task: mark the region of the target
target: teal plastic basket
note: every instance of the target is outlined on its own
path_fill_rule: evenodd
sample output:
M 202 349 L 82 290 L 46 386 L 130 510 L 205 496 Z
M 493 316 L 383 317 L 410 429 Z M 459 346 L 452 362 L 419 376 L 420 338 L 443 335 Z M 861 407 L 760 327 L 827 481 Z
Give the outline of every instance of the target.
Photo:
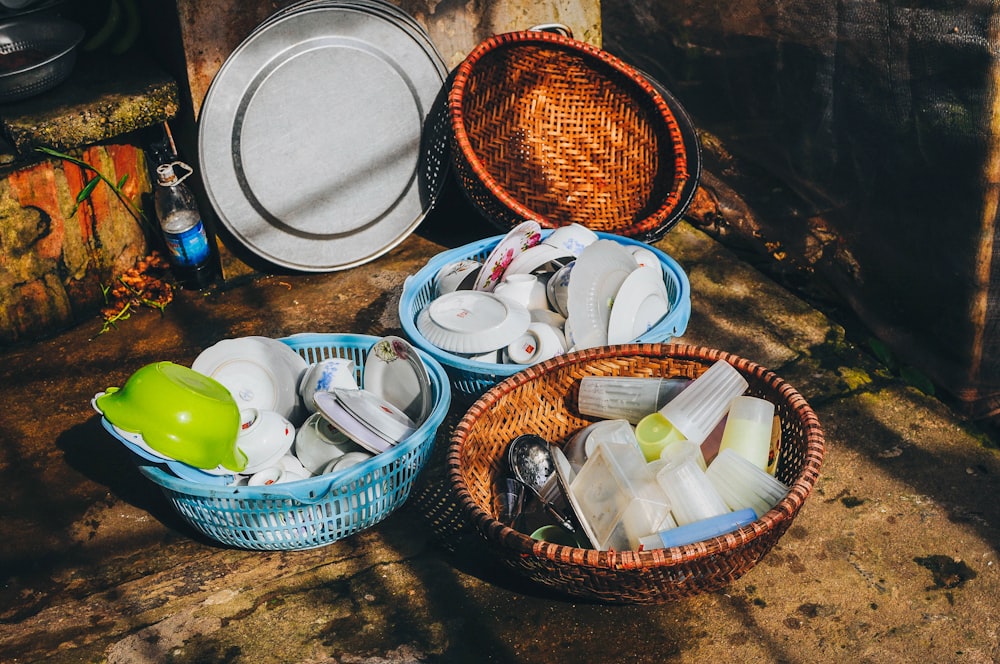
M 371 527 L 385 519 L 406 501 L 417 477 L 431 455 L 437 431 L 450 408 L 451 392 L 447 374 L 436 359 L 417 349 L 429 373 L 433 396 L 433 409 L 414 433 L 390 449 L 352 467 L 302 480 L 265 486 L 238 486 L 224 487 L 178 478 L 158 465 L 141 464 L 138 469 L 148 479 L 159 486 L 180 516 L 199 532 L 225 545 L 252 550 L 295 550 L 321 547 Z M 353 359 L 360 378 L 368 351 L 380 337 L 349 334 L 297 334 L 281 339 L 310 363 L 333 357 Z
M 485 261 L 493 249 L 505 236 L 497 235 L 442 252 L 437 255 L 416 273 L 405 280 L 399 305 L 399 315 L 403 331 L 413 344 L 431 356 L 443 366 L 450 380 L 454 396 L 466 403 L 472 403 L 497 383 L 525 368 L 521 365 L 490 363 L 472 360 L 443 350 L 430 343 L 416 328 L 416 319 L 421 310 L 436 297 L 435 277 L 443 266 L 464 259 Z M 660 261 L 670 302 L 670 311 L 658 322 L 631 343 L 664 343 L 685 333 L 691 313 L 690 284 L 686 273 L 674 259 L 655 247 L 634 239 L 597 231 L 598 238 L 613 240 L 628 247 L 643 247 L 653 252 Z M 552 229 L 542 229 L 543 238 L 551 234 Z

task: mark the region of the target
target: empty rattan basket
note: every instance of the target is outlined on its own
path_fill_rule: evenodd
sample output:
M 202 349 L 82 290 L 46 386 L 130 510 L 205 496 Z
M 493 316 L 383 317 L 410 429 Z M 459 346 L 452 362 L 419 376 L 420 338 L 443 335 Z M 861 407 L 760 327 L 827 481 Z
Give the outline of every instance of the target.
M 601 49 L 560 34 L 531 30 L 497 35 L 479 44 L 457 68 L 449 95 L 455 175 L 467 197 L 486 218 L 505 231 L 525 219 L 533 219 L 549 229 L 576 222 L 597 230 L 649 241 L 661 236 L 679 220 L 691 198 L 681 195 L 691 176 L 684 141 L 676 117 L 654 85 L 635 69 Z
M 577 351 L 528 368 L 496 385 L 475 402 L 455 428 L 448 456 L 450 484 L 463 511 L 505 565 L 533 581 L 569 596 L 610 603 L 633 604 L 660 603 L 724 587 L 751 569 L 788 529 L 816 482 L 824 454 L 824 438 L 818 419 L 801 394 L 772 372 L 748 360 L 722 351 L 687 345 L 637 344 Z M 751 524 L 727 534 L 691 544 L 665 549 L 634 551 L 604 551 L 576 548 L 535 540 L 495 520 L 495 485 L 504 472 L 504 454 L 509 441 L 520 434 L 536 434 L 561 447 L 576 431 L 595 421 L 576 412 L 576 395 L 581 377 L 593 375 L 655 376 L 696 378 L 719 359 L 731 363 L 749 382 L 748 394 L 771 400 L 781 421 L 782 442 L 776 477 L 791 488 L 786 496 L 774 507 Z

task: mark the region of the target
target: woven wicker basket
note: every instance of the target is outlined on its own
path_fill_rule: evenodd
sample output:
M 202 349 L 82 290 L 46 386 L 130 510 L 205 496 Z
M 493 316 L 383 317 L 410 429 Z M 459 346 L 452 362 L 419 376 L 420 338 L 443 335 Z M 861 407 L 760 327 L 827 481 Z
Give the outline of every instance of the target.
M 636 70 L 605 51 L 563 35 L 533 30 L 497 35 L 479 44 L 457 68 L 449 94 L 455 176 L 470 201 L 493 223 L 505 231 L 527 218 L 536 220 L 544 227 L 553 228 L 575 222 L 596 230 L 646 240 L 662 236 L 683 214 L 681 193 L 690 177 L 685 145 L 678 122 L 661 94 Z
M 454 430 L 448 456 L 449 479 L 457 500 L 467 516 L 505 565 L 534 581 L 566 595 L 611 603 L 636 604 L 660 603 L 724 587 L 752 568 L 789 527 L 816 482 L 824 453 L 824 438 L 818 419 L 803 397 L 774 373 L 754 363 L 725 352 L 689 345 L 638 344 L 582 350 L 528 368 L 488 390 L 467 412 Z M 560 446 L 577 431 L 594 421 L 575 412 L 576 395 L 580 378 L 590 375 L 665 376 L 695 378 L 720 358 L 734 365 L 749 382 L 748 393 L 773 402 L 782 424 L 782 447 L 776 476 L 791 488 L 786 497 L 757 521 L 732 533 L 684 546 L 646 551 L 595 551 L 537 541 L 500 523 L 495 517 L 494 486 L 504 471 L 504 453 L 508 442 L 519 434 L 537 434 Z

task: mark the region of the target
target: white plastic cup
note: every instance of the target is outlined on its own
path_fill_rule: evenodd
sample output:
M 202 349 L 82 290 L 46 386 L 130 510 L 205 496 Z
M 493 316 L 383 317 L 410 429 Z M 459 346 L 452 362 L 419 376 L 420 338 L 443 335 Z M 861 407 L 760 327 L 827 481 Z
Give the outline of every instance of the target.
M 534 364 L 566 353 L 565 340 L 560 330 L 544 323 L 530 323 L 525 333 L 509 345 L 506 350 L 507 356 L 512 363 L 524 365 Z
M 613 443 L 620 442 L 631 442 L 631 444 L 637 444 L 631 425 L 625 420 L 600 420 L 577 431 L 567 443 L 563 451 L 573 470 L 578 472 L 592 452 L 598 443 L 606 441 Z M 601 432 L 598 436 L 592 439 L 593 435 Z
M 679 526 L 727 513 L 731 510 L 696 461 L 694 446 L 687 446 L 685 454 L 667 462 L 655 477 L 668 498 L 675 521 Z
M 734 511 L 751 507 L 759 517 L 775 506 L 788 492 L 787 486 L 731 449 L 726 449 L 721 451 L 709 466 L 705 475 L 729 507 Z
M 578 394 L 578 409 L 581 414 L 608 419 L 624 419 L 636 425 L 643 417 L 659 410 L 682 391 L 692 381 L 682 378 L 587 376 L 581 379 Z
M 771 445 L 771 438 L 775 408 L 773 403 L 757 397 L 742 395 L 733 399 L 727 416 L 719 451 L 731 449 L 763 470 L 767 468 Z
M 748 388 L 748 382 L 733 366 L 720 359 L 659 410 L 643 418 L 636 426 L 636 434 L 640 445 L 649 461 L 655 460 L 667 444 L 684 439 L 699 445 L 706 439 L 727 413 L 731 402 Z
M 723 360 L 719 360 L 700 376 L 693 381 L 659 411 L 689 441 L 699 444 L 706 438 L 726 414 L 732 401 L 746 391 L 748 383 L 735 367 Z

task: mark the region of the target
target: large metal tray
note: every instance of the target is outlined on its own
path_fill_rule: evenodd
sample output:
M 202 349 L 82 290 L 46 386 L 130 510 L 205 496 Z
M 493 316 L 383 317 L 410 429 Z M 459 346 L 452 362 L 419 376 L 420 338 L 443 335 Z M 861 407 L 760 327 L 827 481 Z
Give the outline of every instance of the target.
M 268 18 L 229 56 L 210 86 L 199 118 L 199 157 L 205 190 L 222 224 L 249 250 L 274 264 L 296 270 L 317 272 L 344 269 L 372 260 L 402 242 L 423 219 L 431 202 L 419 180 L 422 125 L 447 74 L 443 61 L 426 35 L 392 13 L 363 2 L 307 2 Z

